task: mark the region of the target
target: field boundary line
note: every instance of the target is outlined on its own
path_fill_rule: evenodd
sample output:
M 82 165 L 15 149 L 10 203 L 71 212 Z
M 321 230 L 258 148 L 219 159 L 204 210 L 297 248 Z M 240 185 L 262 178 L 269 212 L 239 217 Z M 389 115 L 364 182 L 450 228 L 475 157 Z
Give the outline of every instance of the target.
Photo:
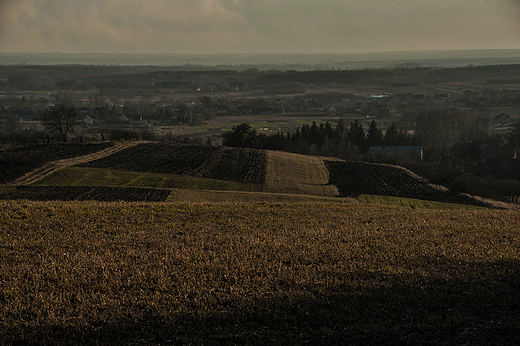
M 139 142 L 128 142 L 124 143 L 117 143 L 110 147 L 97 152 L 77 157 L 58 160 L 48 162 L 32 171 L 27 173 L 10 184 L 11 185 L 19 186 L 24 185 L 30 185 L 56 172 L 61 169 L 72 166 L 92 161 L 103 158 L 125 149 L 139 144 Z

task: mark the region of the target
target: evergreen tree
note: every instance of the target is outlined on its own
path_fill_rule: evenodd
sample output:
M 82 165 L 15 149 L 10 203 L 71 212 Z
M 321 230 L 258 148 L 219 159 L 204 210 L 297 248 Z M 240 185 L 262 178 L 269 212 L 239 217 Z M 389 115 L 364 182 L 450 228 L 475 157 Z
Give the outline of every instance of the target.
M 314 120 L 310 129 L 310 143 L 313 144 L 320 144 L 320 130 L 317 125 L 315 121 Z M 321 124 L 320 126 L 322 126 Z
M 351 124 L 348 135 L 348 139 L 353 145 L 358 146 L 362 150 L 365 145 L 365 134 L 361 124 L 360 125 L 356 118 L 355 122 L 351 122 Z
M 405 146 L 409 146 L 414 145 L 412 136 L 406 131 L 404 130 L 400 130 L 398 136 L 398 145 Z
M 373 120 L 371 123 L 367 133 L 367 146 L 379 146 L 383 145 L 383 136 L 382 131 L 377 128 L 377 123 Z
M 343 137 L 345 133 L 347 130 L 347 126 L 344 119 L 342 118 L 341 117 L 338 121 L 335 131 L 335 136 L 338 137 Z
M 395 146 L 399 145 L 399 132 L 393 123 L 387 130 L 384 136 L 384 145 L 389 146 Z
M 329 122 L 327 122 L 324 127 L 323 130 L 323 134 L 325 138 L 330 139 L 334 138 L 334 130 L 332 126 Z

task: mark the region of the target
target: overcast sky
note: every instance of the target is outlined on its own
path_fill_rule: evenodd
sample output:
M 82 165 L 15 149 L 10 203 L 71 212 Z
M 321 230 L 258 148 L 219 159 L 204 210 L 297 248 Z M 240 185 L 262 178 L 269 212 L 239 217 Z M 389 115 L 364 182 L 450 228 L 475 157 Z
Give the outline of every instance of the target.
M 416 50 L 486 49 L 520 49 L 520 0 L 0 0 L 0 52 L 53 52 L 76 53 L 93 52 L 136 53 L 310 53 L 336 52 L 347 53 Z

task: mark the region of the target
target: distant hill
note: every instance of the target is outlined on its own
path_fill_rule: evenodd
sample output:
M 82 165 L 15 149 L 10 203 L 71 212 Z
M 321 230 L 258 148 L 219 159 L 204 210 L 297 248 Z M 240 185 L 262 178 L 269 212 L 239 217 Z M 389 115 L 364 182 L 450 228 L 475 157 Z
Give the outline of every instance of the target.
M 0 192 L 0 199 L 26 199 L 103 200 L 156 201 L 190 199 L 189 195 L 196 196 L 197 201 L 205 200 L 202 193 L 180 193 L 181 190 L 192 191 L 206 191 L 215 198 L 213 191 L 227 192 L 219 198 L 234 200 L 261 199 L 279 200 L 281 195 L 287 195 L 292 200 L 298 200 L 297 196 L 319 198 L 333 198 L 339 201 L 363 195 L 385 196 L 437 202 L 496 208 L 497 204 L 474 197 L 449 191 L 443 187 L 430 184 L 424 179 L 401 167 L 389 165 L 347 161 L 281 152 L 239 148 L 167 144 L 153 142 L 122 146 L 118 144 L 109 152 L 110 145 L 86 146 L 67 144 L 59 146 L 62 155 L 50 155 L 44 146 L 26 146 L 27 152 L 21 147 L 0 151 L 0 161 L 4 163 L 0 172 L 6 182 L 21 186 L 4 187 Z M 73 156 L 75 151 L 77 158 L 55 161 L 51 159 Z M 31 178 L 25 180 L 20 177 L 24 173 Z M 15 167 L 22 164 L 25 170 Z M 92 153 L 96 148 L 100 154 Z M 28 168 L 35 171 L 27 173 Z M 53 162 L 60 164 L 53 166 Z

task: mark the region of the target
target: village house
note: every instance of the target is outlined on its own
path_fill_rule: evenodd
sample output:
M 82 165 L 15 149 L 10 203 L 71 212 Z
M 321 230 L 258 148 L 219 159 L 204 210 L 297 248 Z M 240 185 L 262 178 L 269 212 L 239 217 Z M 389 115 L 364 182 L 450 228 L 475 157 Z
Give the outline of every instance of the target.
M 43 132 L 45 131 L 45 127 L 40 123 L 38 123 L 33 129 L 35 130 L 33 131 L 39 132 Z
M 93 125 L 93 119 L 89 116 L 87 116 L 85 117 L 81 120 L 82 125 L 83 124 L 89 126 Z

